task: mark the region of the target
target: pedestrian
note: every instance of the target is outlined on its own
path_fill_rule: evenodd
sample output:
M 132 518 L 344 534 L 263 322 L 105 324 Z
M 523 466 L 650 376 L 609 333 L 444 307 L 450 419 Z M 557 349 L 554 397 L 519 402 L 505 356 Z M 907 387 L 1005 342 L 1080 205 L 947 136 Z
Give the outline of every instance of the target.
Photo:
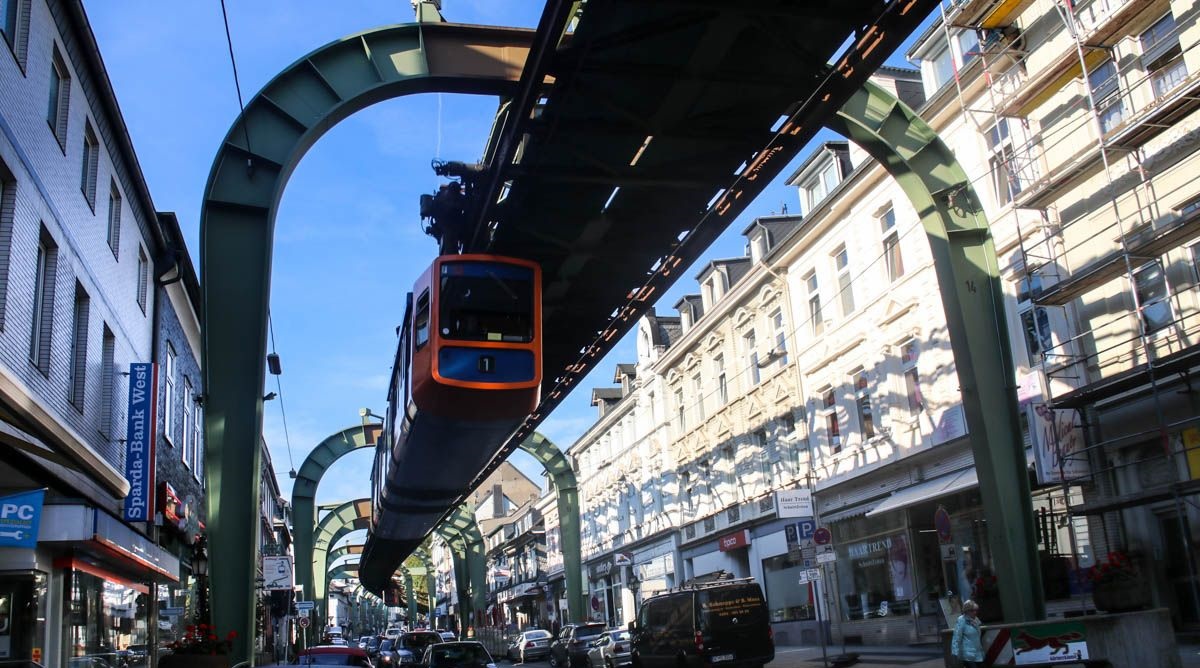
M 967 668 L 980 668 L 984 659 L 984 654 L 981 644 L 980 622 L 978 618 L 979 605 L 970 599 L 962 604 L 962 613 L 958 619 L 952 636 L 951 649 L 951 654 L 962 662 Z

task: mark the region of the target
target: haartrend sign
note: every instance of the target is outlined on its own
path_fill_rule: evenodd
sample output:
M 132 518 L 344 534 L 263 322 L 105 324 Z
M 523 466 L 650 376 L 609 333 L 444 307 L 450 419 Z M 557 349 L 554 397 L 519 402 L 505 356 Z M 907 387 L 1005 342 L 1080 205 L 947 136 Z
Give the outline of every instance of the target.
M 124 516 L 125 521 L 151 521 L 154 513 L 153 495 L 155 476 L 155 444 L 157 381 L 156 365 L 152 363 L 132 363 L 130 367 L 127 421 L 125 476 L 130 485 L 130 490 L 125 499 Z

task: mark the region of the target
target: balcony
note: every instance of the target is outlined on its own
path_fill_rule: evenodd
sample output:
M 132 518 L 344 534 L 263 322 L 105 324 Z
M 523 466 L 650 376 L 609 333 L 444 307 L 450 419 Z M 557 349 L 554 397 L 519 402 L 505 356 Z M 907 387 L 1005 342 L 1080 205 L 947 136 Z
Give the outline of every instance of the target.
M 1014 68 L 998 79 L 1000 99 L 995 112 L 1002 116 L 1026 117 L 1072 81 L 1082 76 L 1083 70 L 1074 41 L 1068 41 L 1060 53 L 1031 74 L 1020 72 L 1019 68 Z M 1109 57 L 1106 51 L 1084 46 L 1084 60 L 1089 72 Z M 1053 45 L 1045 45 L 1045 49 L 1052 49 Z
M 1043 176 L 1027 184 L 1014 199 L 1014 206 L 1018 208 L 1039 209 L 1046 207 L 1065 192 L 1084 182 L 1103 168 L 1099 146 L 1089 140 L 1075 153 L 1060 164 L 1051 169 Z
M 1139 15 L 1152 6 L 1158 4 L 1157 0 L 1096 0 L 1077 10 L 1076 15 L 1080 27 L 1081 41 L 1089 46 L 1106 48 L 1114 45 L 1123 38 L 1140 32 L 1147 27 L 1150 20 Z M 1153 18 L 1161 16 L 1161 10 Z
M 1010 25 L 1020 13 L 1030 4 L 1033 0 L 954 0 L 947 19 L 951 25 L 972 28 L 983 28 L 992 29 Z
M 1200 108 L 1200 71 L 1189 75 L 1181 81 L 1115 127 L 1106 136 L 1106 143 L 1110 146 L 1131 150 L 1136 149 L 1175 124 L 1187 115 Z

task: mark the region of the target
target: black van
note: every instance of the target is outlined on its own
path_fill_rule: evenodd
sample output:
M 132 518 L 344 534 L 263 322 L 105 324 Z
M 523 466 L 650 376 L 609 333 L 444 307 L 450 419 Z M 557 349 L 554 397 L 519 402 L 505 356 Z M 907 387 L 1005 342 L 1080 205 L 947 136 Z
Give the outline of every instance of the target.
M 774 659 L 773 634 L 761 588 L 755 581 L 704 585 L 651 597 L 642 603 L 636 621 L 630 624 L 633 668 L 697 668 L 715 665 L 738 667 L 762 666 Z

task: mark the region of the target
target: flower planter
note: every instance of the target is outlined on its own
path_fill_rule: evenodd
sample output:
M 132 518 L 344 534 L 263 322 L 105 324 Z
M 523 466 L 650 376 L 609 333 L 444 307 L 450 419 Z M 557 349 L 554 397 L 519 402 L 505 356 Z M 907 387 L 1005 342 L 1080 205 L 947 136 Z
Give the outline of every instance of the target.
M 159 668 L 229 668 L 231 664 L 228 655 L 189 654 L 169 654 L 161 657 L 158 662 Z
M 1093 590 L 1093 601 L 1097 609 L 1110 613 L 1131 611 L 1145 609 L 1148 604 L 1148 593 L 1145 583 L 1139 579 L 1129 578 L 1121 578 L 1104 582 L 1095 582 Z

